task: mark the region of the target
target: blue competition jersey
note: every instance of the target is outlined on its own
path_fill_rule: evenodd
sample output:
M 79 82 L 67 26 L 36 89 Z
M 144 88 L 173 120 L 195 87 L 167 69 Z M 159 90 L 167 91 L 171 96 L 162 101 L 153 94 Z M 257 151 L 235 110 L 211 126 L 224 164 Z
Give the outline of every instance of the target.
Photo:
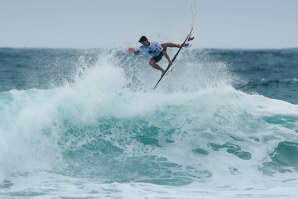
M 158 56 L 163 49 L 163 47 L 157 42 L 150 42 L 149 46 L 145 46 L 143 45 L 139 47 L 139 51 L 147 54 L 151 57 L 155 57 Z

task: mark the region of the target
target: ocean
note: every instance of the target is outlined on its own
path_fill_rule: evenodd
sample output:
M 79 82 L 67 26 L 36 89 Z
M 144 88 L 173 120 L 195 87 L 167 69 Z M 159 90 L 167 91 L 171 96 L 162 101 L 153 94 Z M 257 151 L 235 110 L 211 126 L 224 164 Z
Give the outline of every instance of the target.
M 181 53 L 171 72 L 161 81 L 157 89 L 152 89 L 160 76 L 160 72 L 151 68 L 145 56 L 135 56 L 122 49 L 27 49 L 0 48 L 0 198 L 8 199 L 23 198 L 59 198 L 63 199 L 76 198 L 112 198 L 174 199 L 270 198 L 297 198 L 298 168 L 298 49 L 245 50 L 241 49 L 226 50 L 212 49 L 187 49 Z M 168 65 L 164 58 L 159 64 L 164 68 Z M 174 55 L 175 49 L 168 49 L 170 56 Z

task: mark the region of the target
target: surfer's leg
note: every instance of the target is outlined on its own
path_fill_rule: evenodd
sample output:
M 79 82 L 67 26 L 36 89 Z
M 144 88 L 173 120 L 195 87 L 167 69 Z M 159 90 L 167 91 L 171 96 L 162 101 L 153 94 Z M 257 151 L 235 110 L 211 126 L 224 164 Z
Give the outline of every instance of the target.
M 163 45 L 161 46 L 165 48 L 168 47 L 175 47 L 180 48 L 180 45 L 179 44 L 169 43 L 164 43 L 160 45 Z
M 180 44 L 168 43 L 164 43 L 160 45 L 165 48 L 170 47 L 175 47 L 179 48 L 182 46 Z M 188 47 L 191 46 L 187 43 L 184 43 L 183 46 L 184 47 Z
M 162 72 L 163 75 L 164 71 L 157 63 L 156 65 L 156 61 L 154 59 L 150 59 L 149 61 L 149 65 L 158 70 Z

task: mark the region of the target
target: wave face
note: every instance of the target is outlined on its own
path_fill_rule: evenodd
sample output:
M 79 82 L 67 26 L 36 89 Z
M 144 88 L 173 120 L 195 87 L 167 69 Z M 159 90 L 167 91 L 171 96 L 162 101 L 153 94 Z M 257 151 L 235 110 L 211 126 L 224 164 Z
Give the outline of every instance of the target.
M 147 66 L 146 59 L 141 57 L 134 57 L 121 50 L 26 50 L 2 49 L 1 53 L 3 73 L 0 78 L 3 83 L 0 94 L 0 179 L 2 183 L 0 187 L 1 196 L 5 198 L 24 197 L 121 197 L 126 198 L 141 197 L 145 194 L 153 198 L 163 197 L 174 198 L 197 198 L 198 194 L 205 198 L 211 198 L 216 195 L 220 198 L 234 197 L 247 194 L 253 197 L 267 196 L 294 197 L 298 176 L 298 112 L 297 99 L 294 94 L 285 101 L 273 99 L 257 94 L 250 82 L 270 90 L 272 85 L 263 85 L 249 77 L 259 75 L 255 70 L 264 70 L 258 66 L 252 67 L 250 62 L 241 69 L 234 66 L 236 62 L 248 60 L 254 55 L 272 58 L 272 52 L 285 57 L 291 65 L 293 61 L 287 53 L 298 53 L 292 50 L 279 52 L 240 51 L 245 55 L 241 60 L 239 52 L 207 50 L 199 51 L 185 51 L 173 70 L 160 84 L 159 89 L 151 90 L 158 77 L 158 73 Z M 277 79 L 279 84 L 288 78 L 292 85 L 298 83 L 292 76 L 296 72 L 279 63 L 266 66 L 272 70 L 282 70 L 270 79 Z M 10 77 L 11 71 L 15 71 L 14 82 Z M 284 99 L 286 91 L 278 96 Z M 40 60 L 30 59 L 39 55 Z M 280 192 L 281 186 L 287 193 Z M 230 64 L 225 60 L 230 56 Z

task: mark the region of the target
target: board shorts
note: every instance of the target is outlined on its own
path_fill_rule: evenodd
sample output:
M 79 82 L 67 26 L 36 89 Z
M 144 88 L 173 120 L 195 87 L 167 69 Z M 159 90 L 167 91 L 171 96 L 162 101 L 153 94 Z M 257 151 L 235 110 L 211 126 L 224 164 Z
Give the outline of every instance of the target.
M 155 63 L 159 62 L 162 58 L 163 57 L 163 53 L 161 53 L 167 50 L 167 47 L 165 47 L 160 53 L 159 55 L 151 58 L 151 59 L 155 60 Z

